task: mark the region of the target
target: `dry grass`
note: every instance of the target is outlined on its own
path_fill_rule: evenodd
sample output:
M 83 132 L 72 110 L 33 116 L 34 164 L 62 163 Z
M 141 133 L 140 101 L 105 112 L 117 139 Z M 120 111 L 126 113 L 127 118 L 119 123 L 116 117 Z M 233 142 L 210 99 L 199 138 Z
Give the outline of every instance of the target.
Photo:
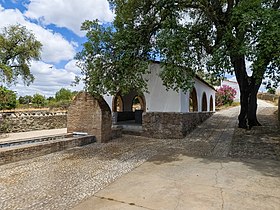
M 234 102 L 230 105 L 228 104 L 221 106 L 217 107 L 216 105 L 216 111 L 218 111 L 227 109 L 237 106 L 241 105 L 240 104 L 240 102 Z

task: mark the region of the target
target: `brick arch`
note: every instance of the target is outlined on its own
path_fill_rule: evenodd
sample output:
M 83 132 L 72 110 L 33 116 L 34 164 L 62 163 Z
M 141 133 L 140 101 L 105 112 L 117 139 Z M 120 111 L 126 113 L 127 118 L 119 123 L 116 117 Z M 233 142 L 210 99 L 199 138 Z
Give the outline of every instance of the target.
M 203 92 L 202 99 L 202 111 L 207 111 L 207 97 L 205 92 Z
M 112 126 L 111 111 L 109 106 L 106 102 L 101 96 L 97 98 L 93 97 L 91 94 L 84 92 L 79 92 L 74 99 L 68 109 L 67 120 L 67 133 L 78 132 L 85 132 L 91 135 L 95 136 L 98 142 L 108 142 L 111 138 L 111 124 Z
M 190 91 L 189 102 L 189 111 L 192 112 L 198 111 L 197 95 L 196 89 L 194 88 L 193 88 L 191 93 Z
M 211 94 L 210 99 L 210 111 L 213 111 L 215 109 L 213 108 L 214 106 L 213 102 L 214 104 L 213 100 L 213 96 Z

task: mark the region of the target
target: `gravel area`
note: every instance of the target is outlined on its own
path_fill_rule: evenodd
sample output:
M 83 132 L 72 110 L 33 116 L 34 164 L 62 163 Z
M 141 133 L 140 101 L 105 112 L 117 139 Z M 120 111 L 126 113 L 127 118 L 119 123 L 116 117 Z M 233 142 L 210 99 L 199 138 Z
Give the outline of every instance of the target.
M 141 164 L 149 158 L 156 154 L 158 149 L 167 143 L 159 140 L 151 140 L 139 137 L 131 137 L 127 136 L 106 144 L 99 144 L 95 143 L 81 148 L 76 148 L 40 157 L 1 166 L 0 169 L 0 209 L 26 209 L 30 210 L 47 209 L 67 209 L 82 200 L 92 195 L 112 182 L 123 174 L 128 172 Z
M 266 129 L 265 125 L 262 129 L 254 129 L 250 131 L 235 129 L 237 125 L 237 116 L 240 108 L 236 107 L 218 112 L 206 121 L 184 139 L 153 139 L 126 135 L 107 144 L 93 144 L 22 161 L 0 166 L 0 210 L 17 209 L 35 210 L 44 209 L 68 209 L 88 198 L 111 183 L 124 174 L 129 172 L 157 154 L 157 159 L 160 153 L 163 157 L 163 161 L 169 161 L 165 154 L 180 154 L 193 156 L 197 156 L 221 158 L 228 157 L 228 153 L 232 157 L 252 157 L 251 152 L 257 148 L 266 149 L 271 152 L 266 153 L 269 158 L 279 160 L 279 152 L 275 151 L 279 148 L 279 133 L 274 133 L 270 130 L 263 134 Z M 269 124 L 264 123 L 270 128 L 275 129 L 271 119 L 271 114 L 276 107 L 268 108 L 259 109 L 263 116 L 259 119 L 265 119 Z M 259 138 L 252 143 L 244 139 L 244 135 L 251 134 L 250 140 L 254 139 L 252 134 L 256 134 Z M 262 144 L 254 144 L 259 141 L 269 146 L 272 141 L 274 149 L 272 153 L 270 147 L 263 147 Z M 261 150 L 257 152 L 262 154 L 264 150 Z M 255 155 L 254 157 L 264 157 Z

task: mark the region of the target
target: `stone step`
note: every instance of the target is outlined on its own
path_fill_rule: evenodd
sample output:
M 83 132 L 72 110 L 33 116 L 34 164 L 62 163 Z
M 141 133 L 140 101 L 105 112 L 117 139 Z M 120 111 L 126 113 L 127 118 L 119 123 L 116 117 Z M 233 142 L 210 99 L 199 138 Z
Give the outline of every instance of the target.
M 0 165 L 1 165 L 18 161 L 32 158 L 64 150 L 79 146 L 87 145 L 96 141 L 95 136 L 89 135 L 82 136 L 68 135 L 68 134 L 63 138 L 54 138 L 54 136 L 47 137 L 47 136 L 42 137 L 38 138 L 24 139 L 18 141 L 14 141 L 10 142 L 11 146 L 7 146 L 8 142 L 1 143 L 2 147 L 0 150 Z

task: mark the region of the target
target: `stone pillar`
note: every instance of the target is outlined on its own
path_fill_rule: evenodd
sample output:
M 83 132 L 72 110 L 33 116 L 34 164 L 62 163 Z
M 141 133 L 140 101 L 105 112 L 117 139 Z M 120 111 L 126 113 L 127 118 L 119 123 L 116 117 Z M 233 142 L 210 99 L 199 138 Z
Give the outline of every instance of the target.
M 111 135 L 112 117 L 110 108 L 106 102 L 102 97 L 98 98 L 93 97 L 91 94 L 84 92 L 80 92 L 75 98 L 70 106 L 68 110 L 67 121 L 67 132 L 71 133 L 74 132 L 85 132 L 91 135 L 95 136 L 98 142 L 107 142 L 111 139 Z

